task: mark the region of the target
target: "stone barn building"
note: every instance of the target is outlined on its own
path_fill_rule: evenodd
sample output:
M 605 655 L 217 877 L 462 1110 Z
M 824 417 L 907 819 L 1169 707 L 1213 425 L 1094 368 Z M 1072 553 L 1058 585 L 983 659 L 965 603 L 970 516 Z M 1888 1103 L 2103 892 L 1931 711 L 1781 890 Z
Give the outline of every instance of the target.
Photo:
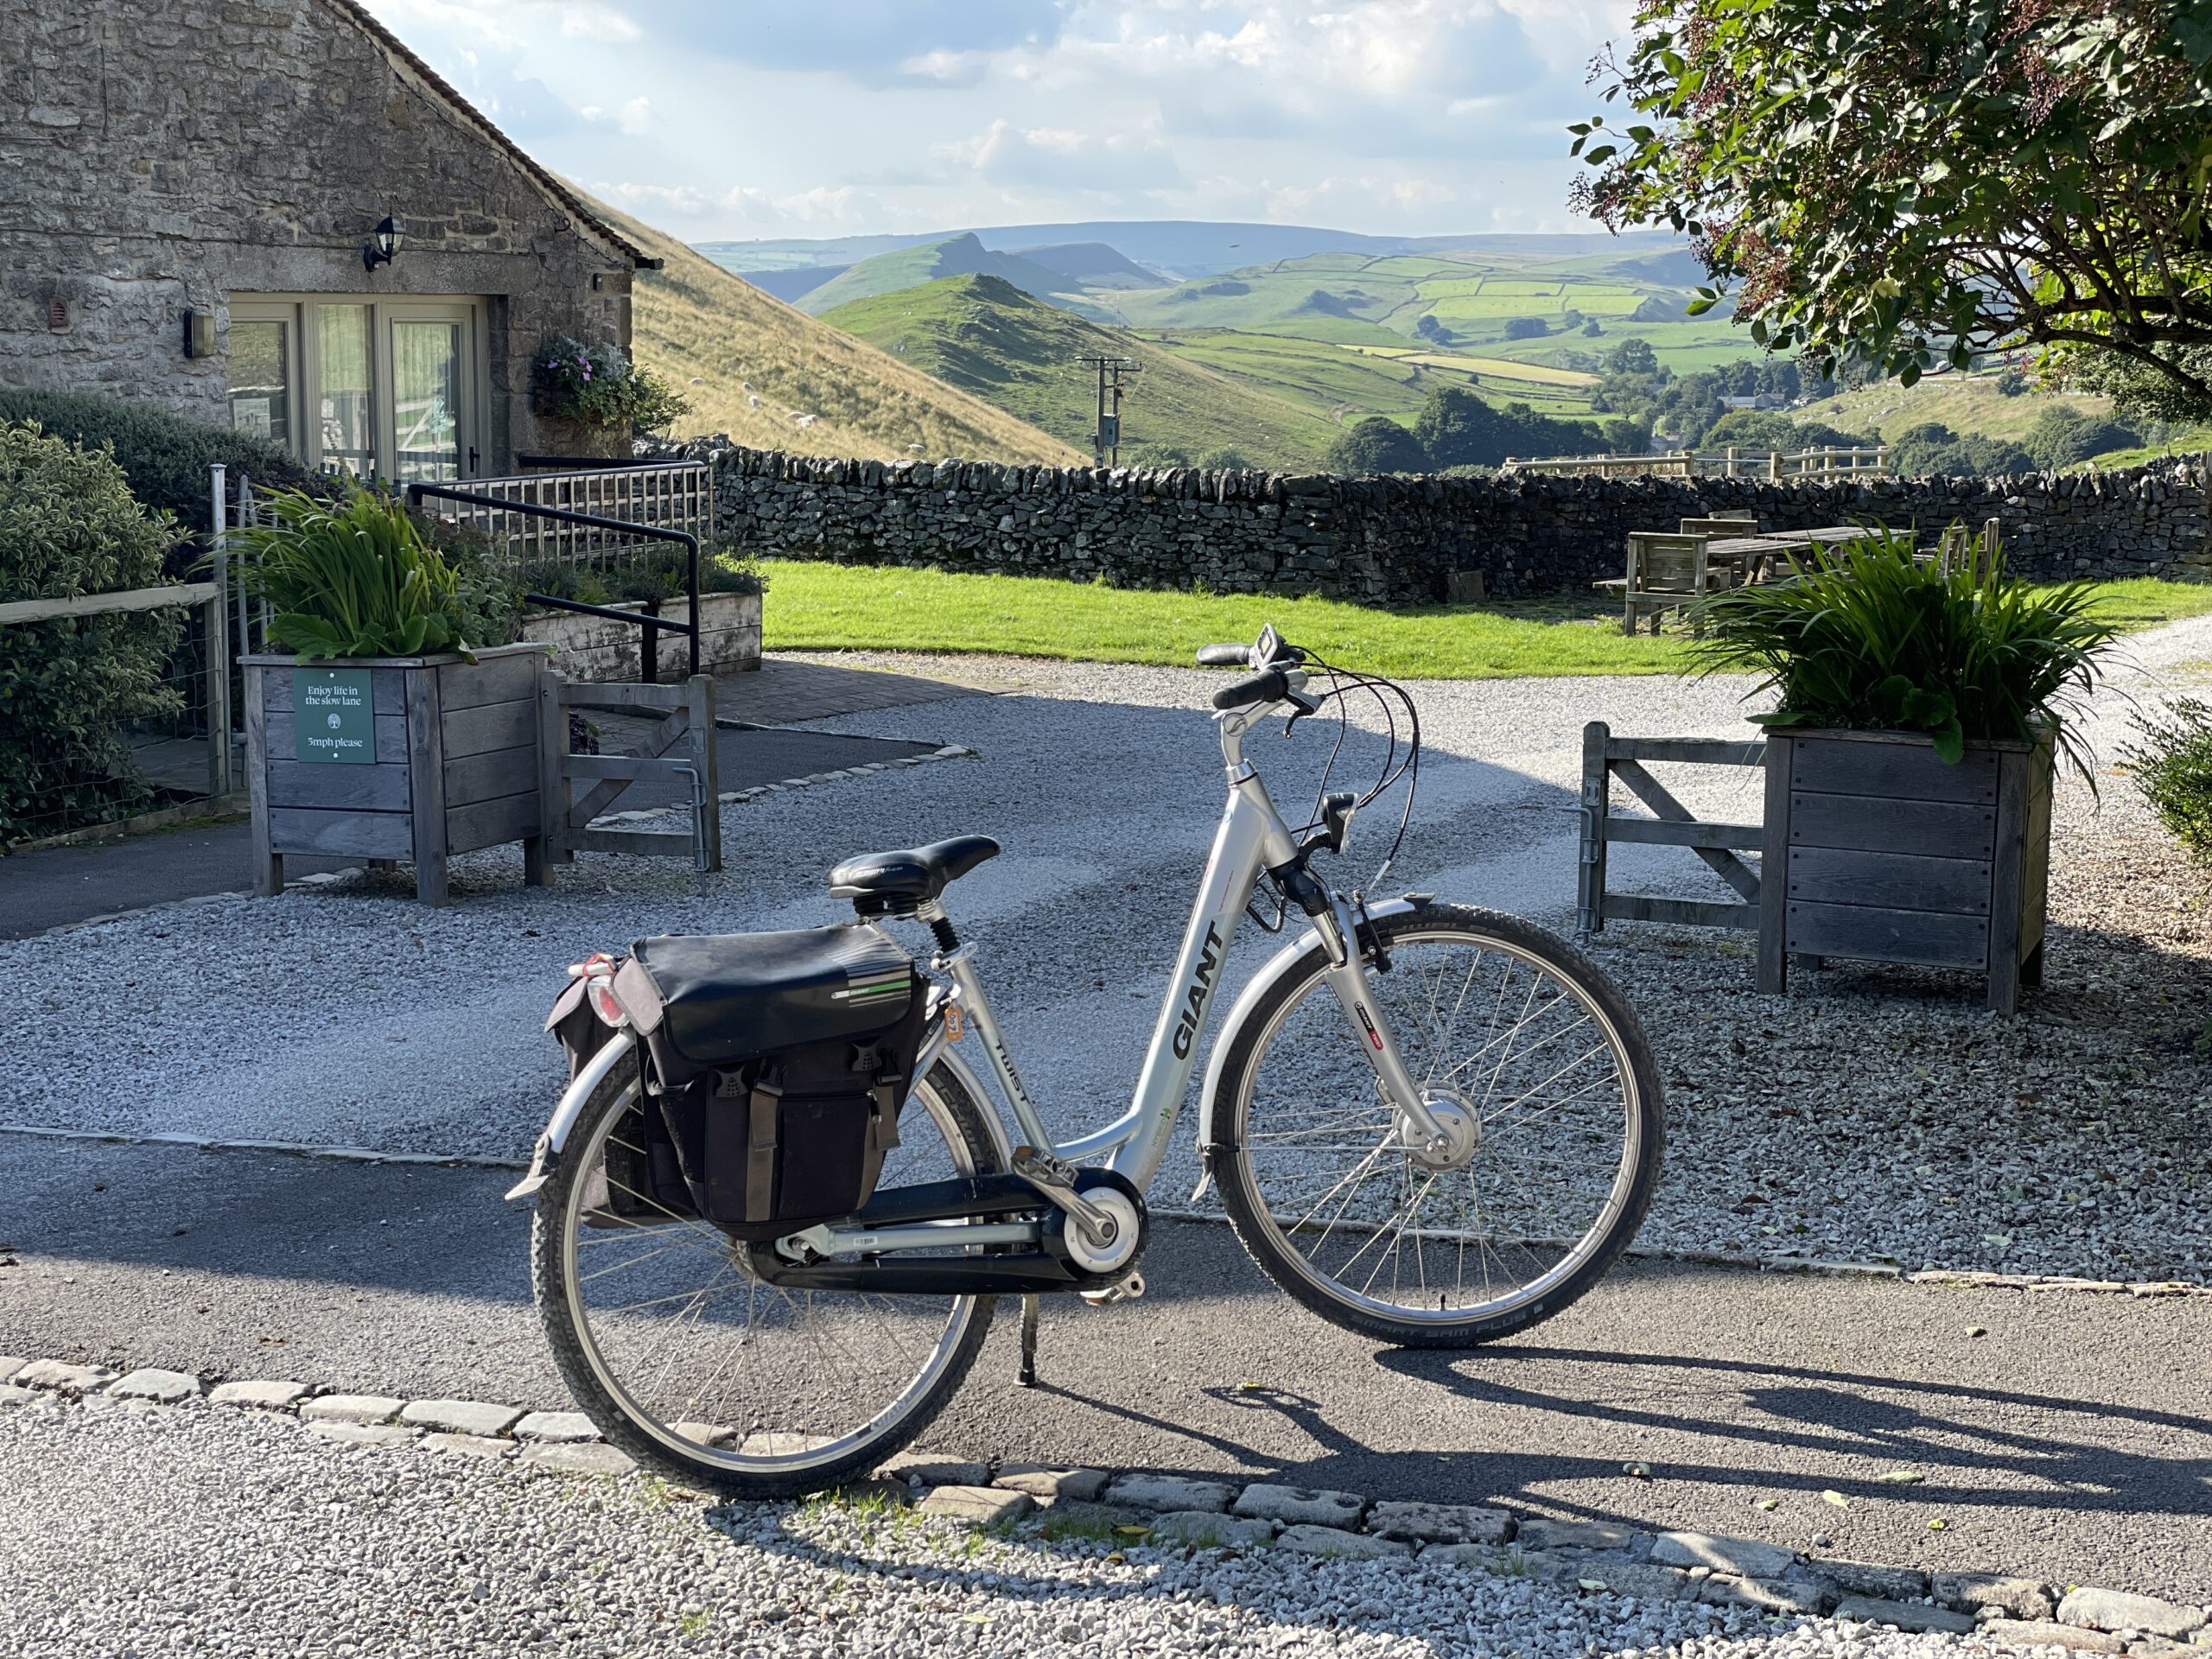
M 518 454 L 581 453 L 585 435 L 532 411 L 531 362 L 551 336 L 629 346 L 632 273 L 656 265 L 513 143 L 352 0 L 0 0 L 0 385 L 105 392 L 270 436 L 313 467 L 408 482 L 512 472 Z

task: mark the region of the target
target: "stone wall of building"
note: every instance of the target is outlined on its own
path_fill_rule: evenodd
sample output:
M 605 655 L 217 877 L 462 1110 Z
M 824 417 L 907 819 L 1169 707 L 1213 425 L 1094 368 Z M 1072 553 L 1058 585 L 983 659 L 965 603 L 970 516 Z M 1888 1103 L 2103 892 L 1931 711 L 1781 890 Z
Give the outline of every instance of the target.
M 1454 574 L 1478 571 L 1491 596 L 1576 589 L 1622 571 L 1624 539 L 1631 530 L 1671 529 L 1680 518 L 1747 508 L 1769 529 L 1870 522 L 1916 528 L 1928 542 L 1949 523 L 1999 519 L 2012 569 L 2032 578 L 2154 575 L 2211 577 L 2205 458 L 2092 475 L 1794 482 L 1744 479 L 1611 479 L 1522 474 L 1495 478 L 1344 478 L 1185 470 L 1058 468 L 975 462 L 842 460 L 747 450 L 714 439 L 665 451 L 716 461 L 718 531 L 726 542 L 772 555 L 1105 580 L 1122 586 L 1326 594 L 1373 603 L 1434 602 L 1455 590 Z
M 628 343 L 632 258 L 493 138 L 346 0 L 0 0 L 0 385 L 109 392 L 226 423 L 225 336 L 231 295 L 323 293 L 490 296 L 486 457 L 552 447 L 529 410 L 530 360 L 548 333 Z M 388 214 L 402 218 L 406 237 L 397 261 L 367 272 L 361 248 Z M 213 313 L 218 346 L 213 357 L 188 358 L 182 339 L 187 310 Z

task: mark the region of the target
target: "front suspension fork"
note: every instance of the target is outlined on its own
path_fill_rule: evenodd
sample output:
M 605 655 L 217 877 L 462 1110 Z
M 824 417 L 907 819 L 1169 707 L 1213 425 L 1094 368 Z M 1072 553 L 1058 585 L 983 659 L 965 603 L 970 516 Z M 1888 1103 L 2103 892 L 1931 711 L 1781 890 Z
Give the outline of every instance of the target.
M 1407 1068 L 1395 1035 L 1374 992 L 1372 976 L 1357 945 L 1357 927 L 1349 908 L 1341 899 L 1334 899 L 1328 912 L 1313 917 L 1316 931 L 1331 961 L 1323 976 L 1341 1005 L 1362 1053 L 1375 1073 L 1382 1097 L 1394 1108 L 1406 1128 L 1408 1145 L 1418 1147 L 1445 1144 L 1443 1131 Z

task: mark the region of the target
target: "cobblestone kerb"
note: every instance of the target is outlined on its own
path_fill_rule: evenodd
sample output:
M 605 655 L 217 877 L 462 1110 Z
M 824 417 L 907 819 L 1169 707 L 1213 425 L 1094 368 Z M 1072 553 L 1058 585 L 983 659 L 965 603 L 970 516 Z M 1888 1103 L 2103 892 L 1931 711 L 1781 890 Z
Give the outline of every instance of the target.
M 1147 1472 L 1065 1468 L 909 1451 L 889 1460 L 867 1490 L 911 1502 L 922 1515 L 952 1522 L 1109 1538 L 1128 1548 L 1277 1548 L 1322 1558 L 1421 1560 L 1501 1577 L 1546 1581 L 1567 1592 L 1745 1609 L 1776 1618 L 1821 1616 L 1912 1632 L 1976 1634 L 2019 1646 L 2052 1646 L 2153 1659 L 2212 1653 L 2212 1609 L 2145 1595 L 1989 1572 L 1936 1573 L 1805 1554 L 1770 1542 L 1688 1530 L 1651 1533 L 1621 1526 L 1517 1516 L 1499 1507 L 1372 1500 L 1358 1493 Z M 565 1472 L 613 1477 L 636 1471 L 629 1457 L 599 1440 L 581 1414 L 482 1402 L 328 1392 L 283 1378 L 208 1382 L 191 1373 L 138 1368 L 124 1375 L 71 1361 L 0 1357 L 0 1410 L 250 1410 L 298 1419 L 304 1432 L 345 1449 L 406 1447 Z
M 1321 594 L 1373 603 L 1435 602 L 1464 593 L 1475 573 L 1489 594 L 1506 597 L 1574 588 L 1621 572 L 1624 535 L 1732 509 L 1753 511 L 1764 528 L 1808 528 L 1866 520 L 1916 529 L 1925 540 L 1952 522 L 1999 521 L 2012 569 L 2037 579 L 2147 575 L 2212 577 L 2205 459 L 2197 456 L 2114 472 L 2004 477 L 1768 481 L 1752 479 L 1600 478 L 1532 474 L 1496 477 L 1344 477 L 1185 469 L 1058 467 L 984 462 L 841 459 L 755 450 L 708 438 L 659 448 L 716 464 L 716 531 L 724 541 L 768 555 L 1108 581 L 1128 587 Z

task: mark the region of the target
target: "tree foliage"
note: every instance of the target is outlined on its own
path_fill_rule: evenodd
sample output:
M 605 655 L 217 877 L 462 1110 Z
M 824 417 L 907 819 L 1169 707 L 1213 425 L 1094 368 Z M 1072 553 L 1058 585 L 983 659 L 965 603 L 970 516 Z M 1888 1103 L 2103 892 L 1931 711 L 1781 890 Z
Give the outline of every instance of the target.
M 2113 359 L 2212 406 L 2212 10 L 2193 0 L 1643 0 L 1628 55 L 1600 60 L 1606 95 L 1638 112 L 1625 124 L 1577 124 L 1574 149 L 1592 168 L 1576 181 L 1577 205 L 1613 226 L 1666 222 L 1692 236 L 1713 279 L 1702 305 L 1729 291 L 1762 346 L 1806 351 L 1833 373 L 1841 361 L 1871 362 L 1910 383 L 1941 361 L 1962 368 L 1991 349 L 2033 344 L 2056 366 L 2075 358 Z
M 248 434 L 179 416 L 156 407 L 92 393 L 0 388 L 0 423 L 35 421 L 45 433 L 91 450 L 106 448 L 126 479 L 130 495 L 150 510 L 171 512 L 180 523 L 203 533 L 210 526 L 210 463 L 226 463 L 232 487 L 243 474 L 261 489 L 298 487 L 310 483 L 310 474 L 281 448 Z
M 1347 476 L 1425 472 L 1429 465 L 1426 449 L 1404 426 L 1378 415 L 1361 420 L 1338 437 L 1332 448 L 1328 462 L 1332 471 Z

